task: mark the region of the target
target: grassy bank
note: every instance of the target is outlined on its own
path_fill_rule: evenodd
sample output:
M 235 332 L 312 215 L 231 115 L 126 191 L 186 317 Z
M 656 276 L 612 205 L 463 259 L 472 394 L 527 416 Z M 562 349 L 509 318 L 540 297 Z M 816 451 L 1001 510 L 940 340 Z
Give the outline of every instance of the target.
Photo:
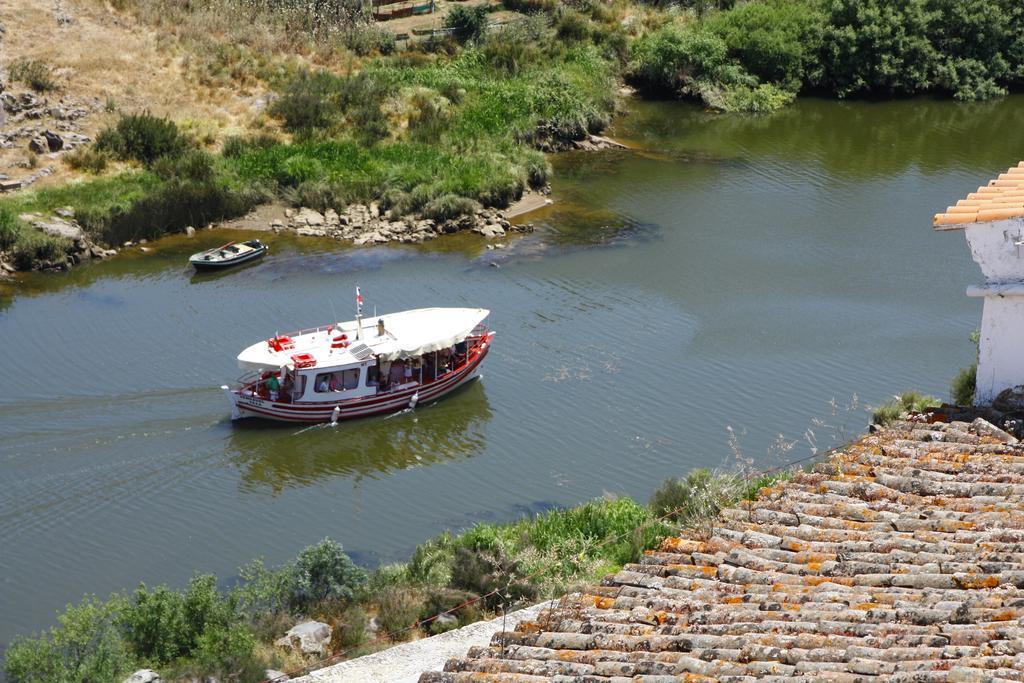
M 755 497 L 758 490 L 788 475 L 748 478 L 699 470 L 682 479 L 666 480 L 645 506 L 627 498 L 597 500 L 566 510 L 554 510 L 504 524 L 480 523 L 458 534 L 445 533 L 417 547 L 408 562 L 367 571 L 354 565 L 338 544 L 327 539 L 302 551 L 294 561 L 271 569 L 258 560 L 241 568 L 235 586 L 221 589 L 214 575 L 196 575 L 184 590 L 141 586 L 131 594 L 116 594 L 103 601 L 90 596 L 58 616 L 58 626 L 34 637 L 18 639 L 8 648 L 4 667 L 11 683 L 57 683 L 117 681 L 140 667 L 159 669 L 164 681 L 211 675 L 242 682 L 262 680 L 265 668 L 296 670 L 311 662 L 271 645 L 301 618 L 316 618 L 334 627 L 330 651 L 352 657 L 404 640 L 436 633 L 478 620 L 505 605 L 508 609 L 558 595 L 618 569 L 681 528 L 706 524 L 724 506 Z M 428 620 L 435 615 L 472 601 L 470 605 L 452 612 L 452 619 Z M 371 617 L 378 626 L 375 634 L 366 629 Z
M 361 12 L 341 3 L 269 3 L 222 0 L 207 6 L 156 0 L 121 0 L 114 5 L 132 19 L 162 32 L 166 52 L 180 57 L 191 79 L 208 88 L 270 89 L 276 96 L 268 108 L 252 117 L 248 132 L 221 140 L 190 121 L 186 132 L 159 118 L 129 115 L 100 135 L 94 147 L 67 156 L 68 163 L 84 175 L 81 181 L 0 200 L 8 215 L 0 234 L 0 249 L 21 267 L 52 260 L 70 245 L 39 234 L 9 216 L 27 211 L 46 213 L 68 205 L 95 241 L 111 245 L 156 236 L 244 213 L 255 204 L 274 198 L 322 209 L 377 200 L 395 215 L 469 212 L 479 205 L 506 206 L 530 187 L 544 186 L 551 172 L 542 152 L 604 129 L 615 110 L 618 84 L 626 79 L 648 95 L 690 98 L 724 111 L 768 112 L 807 92 L 844 97 L 890 97 L 932 92 L 967 100 L 997 96 L 1024 83 L 1024 8 L 1008 0 L 911 0 L 894 4 L 871 0 L 752 0 L 718 11 L 703 2 L 664 7 L 620 0 L 505 0 L 503 7 L 453 7 L 445 21 L 453 33 L 400 47 Z M 497 25 L 490 21 L 490 9 L 517 12 Z

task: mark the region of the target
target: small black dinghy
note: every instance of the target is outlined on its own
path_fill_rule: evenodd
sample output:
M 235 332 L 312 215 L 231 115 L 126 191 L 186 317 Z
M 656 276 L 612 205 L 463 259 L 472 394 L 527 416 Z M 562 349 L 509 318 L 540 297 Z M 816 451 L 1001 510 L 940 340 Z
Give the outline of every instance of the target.
M 268 246 L 257 239 L 238 243 L 232 242 L 216 248 L 194 254 L 189 259 L 190 263 L 198 270 L 209 270 L 226 268 L 253 260 L 262 256 L 269 250 Z

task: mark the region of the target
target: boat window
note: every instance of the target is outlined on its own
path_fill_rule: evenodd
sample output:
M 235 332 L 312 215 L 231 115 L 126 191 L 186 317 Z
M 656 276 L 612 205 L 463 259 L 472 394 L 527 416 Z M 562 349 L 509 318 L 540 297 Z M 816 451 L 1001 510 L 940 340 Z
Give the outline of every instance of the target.
M 375 365 L 368 368 L 366 383 L 367 386 L 375 386 L 379 385 L 379 367 Z
M 320 393 L 331 391 L 331 385 L 334 380 L 334 373 L 321 373 L 316 376 L 314 386 L 315 392 Z
M 323 393 L 354 389 L 359 385 L 360 368 L 354 368 L 346 370 L 329 373 L 321 373 L 316 376 L 314 386 L 314 391 L 318 393 Z

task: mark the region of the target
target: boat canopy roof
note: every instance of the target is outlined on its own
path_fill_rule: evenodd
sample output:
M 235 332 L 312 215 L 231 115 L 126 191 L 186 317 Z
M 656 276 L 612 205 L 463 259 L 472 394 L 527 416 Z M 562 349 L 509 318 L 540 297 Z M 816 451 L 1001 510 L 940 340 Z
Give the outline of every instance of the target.
M 246 370 L 270 371 L 290 367 L 330 368 L 354 364 L 378 356 L 385 360 L 394 360 L 419 356 L 446 348 L 466 339 L 489 314 L 489 310 L 477 308 L 423 308 L 363 319 L 361 334 L 356 334 L 357 323 L 353 321 L 343 322 L 280 336 L 254 344 L 238 355 L 239 367 Z M 346 335 L 348 344 L 343 348 L 337 347 L 335 340 L 342 334 Z M 384 321 L 384 335 L 378 335 L 378 320 Z

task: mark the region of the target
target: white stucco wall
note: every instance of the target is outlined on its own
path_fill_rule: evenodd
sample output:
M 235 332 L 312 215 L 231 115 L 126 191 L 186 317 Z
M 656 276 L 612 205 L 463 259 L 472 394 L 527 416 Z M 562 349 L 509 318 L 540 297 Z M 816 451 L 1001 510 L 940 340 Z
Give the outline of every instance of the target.
M 974 261 L 978 263 L 984 276 L 985 285 L 968 288 L 968 295 L 985 297 L 982 317 L 975 404 L 989 404 L 1003 389 L 1024 384 L 1024 217 L 1004 220 L 970 225 L 964 230 Z
M 1024 289 L 1019 294 L 986 296 L 983 309 L 975 402 L 979 404 L 988 404 L 1004 389 L 1024 383 Z
M 1017 246 L 1014 242 L 1024 242 L 1024 217 L 984 223 L 969 224 L 964 230 L 975 262 L 980 265 L 986 283 L 1013 282 L 1024 282 L 1024 244 Z

